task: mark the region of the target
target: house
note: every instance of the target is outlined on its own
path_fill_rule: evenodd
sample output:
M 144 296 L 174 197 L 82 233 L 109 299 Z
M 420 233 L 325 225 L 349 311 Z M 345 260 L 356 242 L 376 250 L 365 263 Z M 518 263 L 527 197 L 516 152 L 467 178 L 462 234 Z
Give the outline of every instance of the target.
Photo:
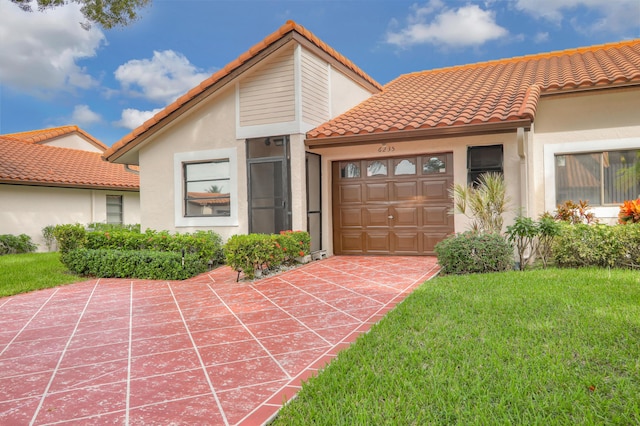
M 323 248 L 331 254 L 432 254 L 435 244 L 449 234 L 466 230 L 470 220 L 461 214 L 451 215 L 452 202 L 447 192 L 453 183 L 472 183 L 481 173 L 492 171 L 504 174 L 511 203 L 507 225 L 518 212 L 535 217 L 568 199 L 587 199 L 603 222 L 615 220 L 620 202 L 640 194 L 640 178 L 633 171 L 640 159 L 640 39 L 604 45 L 405 74 L 382 86 L 299 24 L 291 21 L 153 117 L 104 153 L 108 161 L 141 166 L 141 226 L 180 232 L 211 228 L 225 237 L 246 232 L 276 232 L 287 229 L 307 229 L 311 233 L 313 250 Z M 229 206 L 219 211 L 204 206 L 228 198 Z
M 101 157 L 107 147 L 77 126 L 66 126 L 0 136 L 0 234 L 28 234 L 41 251 L 47 248 L 42 231 L 45 226 L 72 223 L 86 224 L 98 222 L 120 224 L 135 224 L 140 222 L 139 189 L 139 173 L 127 166 L 105 162 Z

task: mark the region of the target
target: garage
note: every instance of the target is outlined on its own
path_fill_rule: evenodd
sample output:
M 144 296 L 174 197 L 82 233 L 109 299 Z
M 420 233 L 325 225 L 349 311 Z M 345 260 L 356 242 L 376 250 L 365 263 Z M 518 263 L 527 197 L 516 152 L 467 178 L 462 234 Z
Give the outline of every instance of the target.
M 339 254 L 411 255 L 434 255 L 434 245 L 454 231 L 453 216 L 449 214 L 453 206 L 447 190 L 453 185 L 453 153 L 439 153 L 414 156 L 337 161 L 332 163 L 332 205 L 334 253 Z

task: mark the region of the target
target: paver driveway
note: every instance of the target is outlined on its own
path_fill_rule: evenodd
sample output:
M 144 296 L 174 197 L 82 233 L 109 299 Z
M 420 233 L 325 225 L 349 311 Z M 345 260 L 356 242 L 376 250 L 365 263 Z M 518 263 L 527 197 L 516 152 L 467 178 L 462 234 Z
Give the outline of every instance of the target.
M 387 257 L 337 256 L 310 264 L 254 283 L 236 283 L 236 274 L 227 266 L 185 281 L 153 281 L 114 279 L 99 279 L 0 299 L 0 425 L 91 424 L 137 425 L 141 424 L 260 425 L 272 418 L 285 400 L 294 396 L 303 381 L 315 373 L 382 317 L 418 285 L 437 272 L 436 259 L 431 257 Z

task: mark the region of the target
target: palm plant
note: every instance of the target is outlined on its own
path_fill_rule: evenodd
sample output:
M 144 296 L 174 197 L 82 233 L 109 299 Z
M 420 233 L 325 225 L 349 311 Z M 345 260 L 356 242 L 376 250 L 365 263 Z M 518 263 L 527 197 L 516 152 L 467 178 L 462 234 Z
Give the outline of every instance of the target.
M 499 173 L 492 172 L 479 175 L 478 186 L 455 184 L 449 191 L 454 203 L 453 212 L 463 214 L 471 219 L 471 230 L 475 232 L 488 233 L 501 233 L 504 220 L 502 215 L 506 212 L 510 199 L 506 194 L 506 185 L 504 181 L 504 177 Z

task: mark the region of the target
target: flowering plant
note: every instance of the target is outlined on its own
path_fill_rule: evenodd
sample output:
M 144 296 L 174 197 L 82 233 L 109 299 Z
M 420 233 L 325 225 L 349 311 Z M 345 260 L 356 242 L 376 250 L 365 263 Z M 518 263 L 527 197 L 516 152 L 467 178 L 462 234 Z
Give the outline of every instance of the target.
M 627 200 L 620 206 L 620 210 L 618 216 L 618 221 L 620 224 L 635 223 L 640 223 L 640 198 L 634 200 Z

